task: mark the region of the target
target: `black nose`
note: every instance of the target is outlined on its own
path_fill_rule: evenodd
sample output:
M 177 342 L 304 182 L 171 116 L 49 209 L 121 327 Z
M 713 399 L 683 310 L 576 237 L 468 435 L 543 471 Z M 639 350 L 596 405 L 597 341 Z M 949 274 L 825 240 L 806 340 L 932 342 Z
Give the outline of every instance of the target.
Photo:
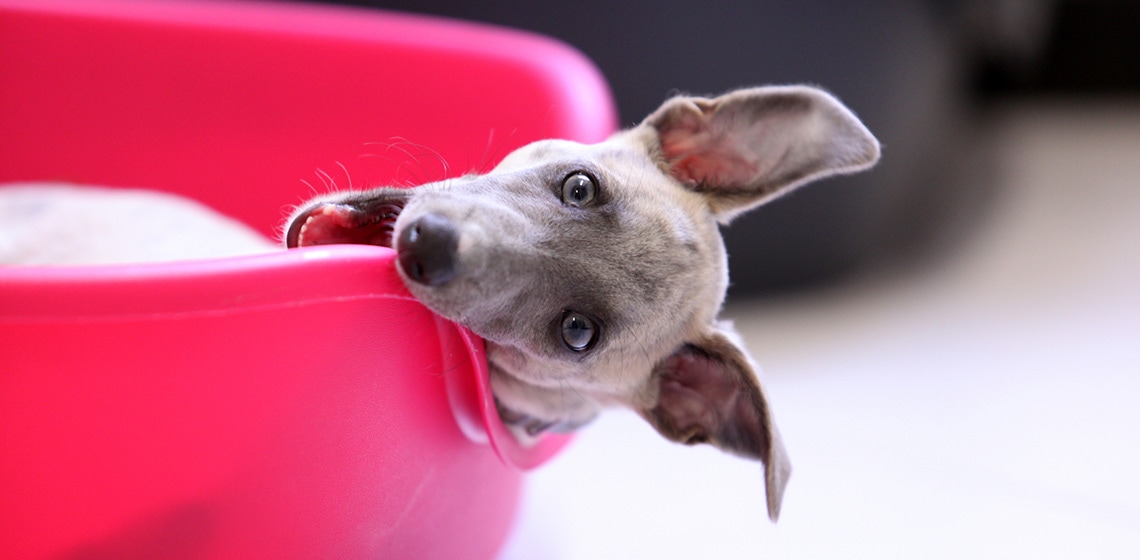
M 430 213 L 422 216 L 406 226 L 400 233 L 397 247 L 400 266 L 406 275 L 416 282 L 431 286 L 441 285 L 449 281 L 455 276 L 457 262 L 458 232 L 453 222 L 442 215 Z

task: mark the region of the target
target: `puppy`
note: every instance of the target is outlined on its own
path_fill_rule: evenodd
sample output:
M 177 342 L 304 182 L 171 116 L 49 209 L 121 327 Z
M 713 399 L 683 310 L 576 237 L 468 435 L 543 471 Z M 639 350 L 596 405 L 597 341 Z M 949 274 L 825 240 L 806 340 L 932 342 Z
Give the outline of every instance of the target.
M 667 439 L 688 444 L 704 443 L 764 463 L 769 517 L 777 519 L 790 467 L 753 362 L 730 326 L 717 320 L 728 282 L 726 255 L 718 227 L 743 213 L 820 177 L 864 170 L 879 160 L 879 143 L 857 118 L 831 95 L 809 86 L 747 88 L 714 98 L 680 96 L 669 100 L 637 126 L 591 146 L 563 140 L 539 141 L 515 150 L 488 174 L 464 176 L 408 189 L 389 188 L 335 193 L 312 200 L 292 214 L 285 237 L 288 248 L 345 242 L 392 246 L 398 253 L 399 272 L 412 293 L 432 310 L 471 329 L 486 340 L 492 387 L 502 418 L 524 444 L 548 431 L 574 430 L 611 405 L 633 408 Z

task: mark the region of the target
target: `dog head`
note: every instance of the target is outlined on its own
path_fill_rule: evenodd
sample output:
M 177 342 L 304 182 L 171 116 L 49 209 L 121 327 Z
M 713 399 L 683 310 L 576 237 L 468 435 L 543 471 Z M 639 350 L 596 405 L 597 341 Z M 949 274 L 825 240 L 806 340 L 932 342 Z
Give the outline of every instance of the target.
M 399 254 L 399 270 L 410 291 L 432 310 L 471 329 L 487 341 L 492 387 L 503 418 L 524 443 L 547 430 L 571 430 L 589 421 L 605 406 L 620 405 L 636 410 L 666 438 L 683 443 L 709 443 L 734 454 L 761 460 L 765 464 L 769 513 L 775 519 L 790 468 L 751 360 L 729 326 L 716 321 L 728 282 L 725 252 L 718 228 L 736 216 L 817 178 L 865 169 L 879 159 L 879 144 L 857 118 L 832 96 L 815 88 L 791 86 L 743 89 L 716 98 L 674 97 L 637 126 L 591 146 L 557 139 L 537 142 L 515 150 L 488 174 L 466 176 L 408 189 L 385 188 L 328 195 L 305 206 L 291 219 L 286 241 L 289 246 L 350 242 L 393 246 Z

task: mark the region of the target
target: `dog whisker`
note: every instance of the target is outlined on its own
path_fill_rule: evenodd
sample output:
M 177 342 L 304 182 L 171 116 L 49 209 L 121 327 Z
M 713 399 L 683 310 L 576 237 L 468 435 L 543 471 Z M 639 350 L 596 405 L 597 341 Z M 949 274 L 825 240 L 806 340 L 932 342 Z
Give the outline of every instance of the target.
M 410 165 L 416 165 L 421 173 L 417 176 L 413 176 L 413 180 L 421 184 L 427 182 L 433 178 L 444 178 L 450 174 L 450 167 L 445 158 L 437 151 L 425 145 L 413 142 L 401 137 L 393 137 L 391 141 L 385 144 L 386 151 L 391 150 L 396 150 L 404 154 L 405 158 L 401 159 L 397 174 L 404 171 Z M 437 171 L 428 169 L 423 160 L 423 156 L 429 156 L 439 163 L 440 169 Z
M 481 160 L 475 171 L 479 173 L 483 173 L 487 171 L 503 158 L 502 152 L 505 150 L 510 138 L 518 132 L 518 128 L 515 128 L 496 144 L 495 129 L 491 129 Z
M 334 162 L 342 169 L 345 175 L 348 184 L 347 187 L 350 191 L 354 188 L 352 180 L 348 170 L 346 166 L 340 161 Z
M 300 179 L 300 182 L 306 185 L 309 189 L 312 196 L 316 196 L 321 193 L 310 183 L 304 179 Z

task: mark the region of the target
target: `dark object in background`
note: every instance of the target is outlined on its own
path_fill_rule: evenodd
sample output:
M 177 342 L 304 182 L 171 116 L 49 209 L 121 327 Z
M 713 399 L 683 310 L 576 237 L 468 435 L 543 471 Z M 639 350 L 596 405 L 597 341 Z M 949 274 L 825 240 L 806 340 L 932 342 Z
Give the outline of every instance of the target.
M 1046 29 L 1032 58 L 1018 57 L 997 58 L 983 54 L 973 69 L 976 89 L 986 96 L 1017 94 L 1106 94 L 1115 95 L 1140 93 L 1140 3 L 1133 0 L 1070 0 L 1055 3 L 1047 15 Z
M 1051 2 L 1030 3 L 995 0 L 888 2 L 805 1 L 787 2 L 578 1 L 557 4 L 528 1 L 470 2 L 463 0 L 336 0 L 342 3 L 439 15 L 530 30 L 561 39 L 583 51 L 600 67 L 611 85 L 625 125 L 650 111 L 678 87 L 690 93 L 717 94 L 738 86 L 808 82 L 825 87 L 851 107 L 884 144 L 882 164 L 866 174 L 831 179 L 796 192 L 741 219 L 724 229 L 733 281 L 731 298 L 811 286 L 838 279 L 883 260 L 922 255 L 957 236 L 984 208 L 991 195 L 989 182 L 969 176 L 980 166 L 972 116 L 977 106 L 971 87 L 979 75 L 972 63 L 985 60 L 1000 73 L 1033 60 L 1054 6 Z M 990 49 L 1007 35 L 1022 36 L 1020 58 Z

